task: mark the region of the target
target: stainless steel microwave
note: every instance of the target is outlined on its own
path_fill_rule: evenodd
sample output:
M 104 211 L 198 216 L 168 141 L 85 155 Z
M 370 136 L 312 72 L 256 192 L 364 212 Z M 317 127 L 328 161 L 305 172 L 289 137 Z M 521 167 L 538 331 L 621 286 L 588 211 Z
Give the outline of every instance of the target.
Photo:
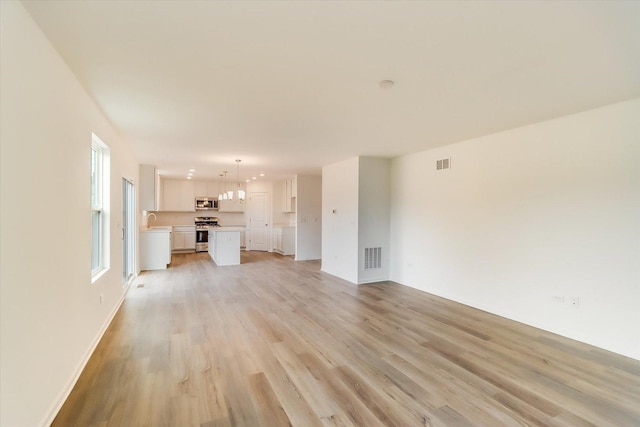
M 214 198 L 198 197 L 195 200 L 195 210 L 217 210 L 218 208 L 218 199 Z

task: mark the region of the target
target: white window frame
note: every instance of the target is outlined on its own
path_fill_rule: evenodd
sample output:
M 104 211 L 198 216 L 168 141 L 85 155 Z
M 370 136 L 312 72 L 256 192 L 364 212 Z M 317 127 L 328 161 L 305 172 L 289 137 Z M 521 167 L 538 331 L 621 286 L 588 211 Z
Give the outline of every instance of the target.
M 103 142 L 94 134 L 92 133 L 90 177 L 91 231 L 91 282 L 93 283 L 109 270 L 109 256 L 110 250 L 109 227 L 110 185 L 110 152 L 108 146 Z M 94 217 L 96 213 L 99 215 L 97 227 L 94 223 Z M 95 175 L 94 173 L 93 152 L 96 154 Z

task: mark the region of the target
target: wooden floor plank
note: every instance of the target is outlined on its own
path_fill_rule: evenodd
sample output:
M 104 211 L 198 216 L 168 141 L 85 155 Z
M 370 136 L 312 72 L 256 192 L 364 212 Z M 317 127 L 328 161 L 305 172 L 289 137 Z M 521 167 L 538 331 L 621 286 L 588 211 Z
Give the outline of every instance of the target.
M 140 274 L 54 422 L 53 426 L 194 426 L 198 427 L 267 426 L 480 426 L 521 425 L 544 426 L 640 426 L 640 362 L 391 282 L 357 286 L 319 271 L 318 261 L 296 262 L 289 257 L 259 252 L 243 252 L 241 266 L 216 267 L 206 253 L 174 255 L 170 269 Z
M 261 425 L 266 427 L 291 426 L 291 422 L 284 409 L 282 404 L 275 394 L 272 387 L 264 373 L 261 372 L 250 376 L 249 380 L 251 391 L 251 395 L 259 412 L 259 418 Z

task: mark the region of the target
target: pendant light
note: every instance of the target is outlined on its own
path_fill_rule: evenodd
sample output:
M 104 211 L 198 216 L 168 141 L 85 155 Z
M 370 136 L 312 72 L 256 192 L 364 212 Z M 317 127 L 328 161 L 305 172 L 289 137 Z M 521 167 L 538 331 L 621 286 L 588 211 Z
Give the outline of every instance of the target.
M 241 160 L 237 159 L 236 160 L 235 159 L 237 172 L 236 177 L 236 190 L 237 200 L 242 201 L 246 200 L 245 199 L 245 191 L 241 189 L 241 185 L 239 177 L 239 167 Z
M 221 177 L 224 176 L 224 183 L 223 192 L 221 193 L 219 193 L 219 200 L 227 200 L 229 199 L 229 195 L 226 188 L 227 188 L 227 183 L 226 176 L 228 172 L 229 171 L 223 171 L 223 174 L 220 175 Z
M 224 193 L 220 192 L 220 188 L 222 181 L 223 174 L 221 173 L 219 174 L 218 189 L 218 200 L 224 200 L 223 194 Z

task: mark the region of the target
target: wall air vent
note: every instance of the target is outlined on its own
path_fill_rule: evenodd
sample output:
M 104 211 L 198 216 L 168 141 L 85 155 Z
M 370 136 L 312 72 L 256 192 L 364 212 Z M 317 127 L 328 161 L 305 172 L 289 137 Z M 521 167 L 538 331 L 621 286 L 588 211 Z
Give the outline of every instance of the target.
M 436 170 L 441 170 L 450 169 L 451 161 L 450 157 L 445 159 L 437 160 L 436 163 Z
M 381 247 L 377 247 L 373 248 L 364 248 L 364 270 L 373 269 L 377 269 L 382 268 L 381 261 L 382 263 L 381 256 Z

